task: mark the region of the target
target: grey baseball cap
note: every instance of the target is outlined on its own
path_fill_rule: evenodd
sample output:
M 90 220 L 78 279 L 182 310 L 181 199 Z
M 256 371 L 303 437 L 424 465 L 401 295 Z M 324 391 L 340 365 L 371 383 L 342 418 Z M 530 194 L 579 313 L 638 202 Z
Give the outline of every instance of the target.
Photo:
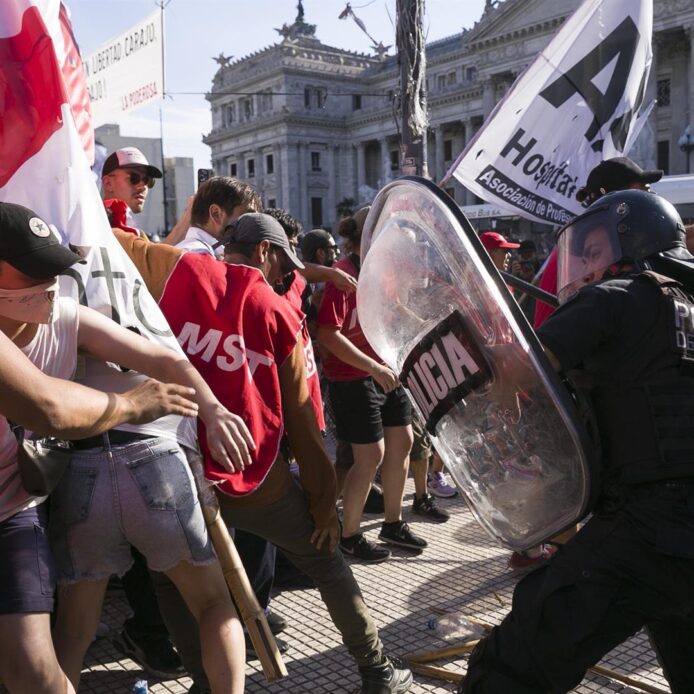
M 294 269 L 304 269 L 304 265 L 291 248 L 286 234 L 279 222 L 269 215 L 258 213 L 247 213 L 242 215 L 225 229 L 225 233 L 218 245 L 226 245 L 232 243 L 242 243 L 257 244 L 264 240 L 269 241 L 271 245 L 281 248 L 292 265 Z

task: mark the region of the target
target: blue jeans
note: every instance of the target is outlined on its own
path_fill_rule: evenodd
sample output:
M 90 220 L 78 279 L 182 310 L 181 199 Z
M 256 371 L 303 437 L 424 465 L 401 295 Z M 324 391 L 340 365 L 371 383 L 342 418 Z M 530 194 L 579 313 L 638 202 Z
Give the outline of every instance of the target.
M 65 583 L 106 578 L 113 574 L 123 575 L 132 564 L 131 544 L 143 554 L 151 570 L 166 571 L 182 561 L 198 564 L 207 564 L 216 560 L 206 529 L 192 475 L 183 452 L 176 442 L 162 438 L 152 438 L 119 445 L 75 451 L 71 463 L 51 497 L 50 539 L 58 570 L 58 583 Z

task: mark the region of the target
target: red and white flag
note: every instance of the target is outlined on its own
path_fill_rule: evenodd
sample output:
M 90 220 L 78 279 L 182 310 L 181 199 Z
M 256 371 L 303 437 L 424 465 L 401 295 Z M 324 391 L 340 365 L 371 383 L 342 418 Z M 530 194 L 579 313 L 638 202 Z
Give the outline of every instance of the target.
M 84 248 L 87 263 L 73 267 L 61 280 L 61 293 L 73 295 L 76 299 L 149 338 L 182 353 L 167 323 L 135 268 L 114 237 L 90 167 L 94 151 L 94 138 L 82 65 L 65 5 L 58 0 L 7 0 L 0 3 L 0 200 L 23 205 L 33 210 L 55 229 L 64 242 Z M 107 365 L 87 360 L 83 382 L 103 390 L 125 391 L 145 377 Z M 166 417 L 136 430 L 170 437 L 174 430 L 180 443 L 195 446 L 195 423 L 178 417 Z

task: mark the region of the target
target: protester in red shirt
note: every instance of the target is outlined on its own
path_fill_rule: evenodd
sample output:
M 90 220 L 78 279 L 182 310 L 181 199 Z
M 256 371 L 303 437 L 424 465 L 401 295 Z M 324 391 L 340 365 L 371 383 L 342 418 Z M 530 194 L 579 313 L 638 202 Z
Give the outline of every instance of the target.
M 511 249 L 517 249 L 521 246 L 516 243 L 510 242 L 500 233 L 492 231 L 486 231 L 480 234 L 480 240 L 490 256 L 494 264 L 499 271 L 508 271 L 511 261 Z
M 376 627 L 350 569 L 336 548 L 338 532 L 335 505 L 335 474 L 324 448 L 308 392 L 303 345 L 300 339 L 301 316 L 271 288 L 283 275 L 303 266 L 291 250 L 281 226 L 267 214 L 244 214 L 230 228 L 225 247 L 226 264 L 206 255 L 190 253 L 159 244 L 149 244 L 129 234 L 115 232 L 165 314 L 180 343 L 219 399 L 244 419 L 257 445 L 251 465 L 231 474 L 214 462 L 203 446 L 206 478 L 216 481 L 222 516 L 227 524 L 266 538 L 285 552 L 292 562 L 315 581 L 348 650 L 359 666 L 364 694 L 394 694 L 408 691 L 412 678 L 410 671 L 385 657 Z M 286 433 L 289 447 L 299 463 L 300 486 L 295 483 L 280 452 L 280 439 Z
M 378 537 L 386 543 L 419 550 L 427 546 L 426 541 L 413 533 L 401 518 L 404 487 L 408 470 L 409 455 L 412 444 L 411 407 L 406 394 L 394 372 L 383 363 L 369 344 L 359 324 L 355 295 L 343 292 L 333 285 L 328 285 L 318 312 L 318 337 L 327 354 L 323 362 L 324 373 L 329 383 L 329 395 L 335 418 L 338 438 L 351 444 L 354 461 L 345 478 L 343 490 L 343 525 L 340 545 L 343 551 L 364 561 L 375 562 L 387 560 L 391 551 L 369 542 L 359 530 L 364 505 L 378 467 L 382 465 L 381 475 L 385 504 L 385 519 Z M 335 266 L 357 278 L 359 270 L 361 233 L 369 208 L 363 208 L 352 217 L 341 220 L 339 232 L 346 240 L 347 256 Z

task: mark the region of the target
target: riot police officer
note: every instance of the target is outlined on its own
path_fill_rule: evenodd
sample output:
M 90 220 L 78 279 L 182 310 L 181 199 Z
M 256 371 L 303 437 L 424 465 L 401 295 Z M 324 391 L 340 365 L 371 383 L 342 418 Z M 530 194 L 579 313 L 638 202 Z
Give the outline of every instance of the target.
M 613 648 L 646 626 L 673 693 L 694 692 L 694 619 L 694 280 L 694 259 L 685 248 L 685 229 L 674 207 L 664 199 L 642 190 L 608 193 L 558 233 L 560 309 L 537 332 L 554 367 L 566 373 L 577 369 L 588 384 L 602 445 L 598 502 L 589 521 L 549 564 L 526 576 L 515 588 L 512 610 L 471 655 L 467 679 L 458 691 L 470 694 L 539 694 L 567 692 L 580 682 L 586 670 Z

